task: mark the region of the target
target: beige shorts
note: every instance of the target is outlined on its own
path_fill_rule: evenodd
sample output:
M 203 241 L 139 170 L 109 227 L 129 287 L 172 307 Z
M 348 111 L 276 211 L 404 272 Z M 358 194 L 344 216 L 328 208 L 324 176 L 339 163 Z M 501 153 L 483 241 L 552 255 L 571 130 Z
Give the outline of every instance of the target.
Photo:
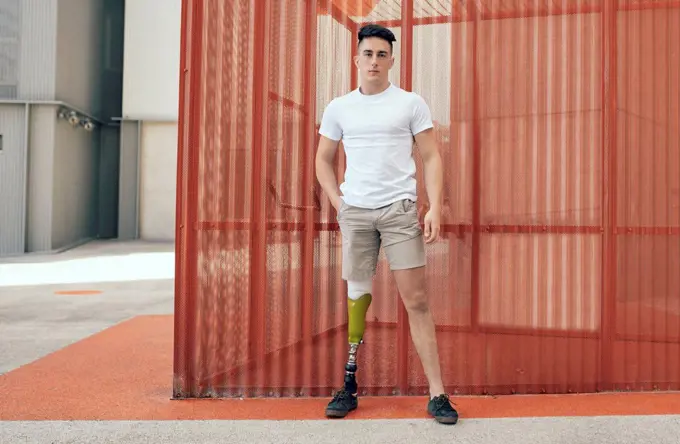
M 423 234 L 418 219 L 416 203 L 406 198 L 379 209 L 367 209 L 355 207 L 343 203 L 338 212 L 338 221 L 342 237 L 343 260 L 342 265 L 342 279 L 347 280 L 365 280 L 374 276 L 377 266 L 379 251 L 382 246 L 391 270 L 409 269 L 424 266 L 426 262 Z

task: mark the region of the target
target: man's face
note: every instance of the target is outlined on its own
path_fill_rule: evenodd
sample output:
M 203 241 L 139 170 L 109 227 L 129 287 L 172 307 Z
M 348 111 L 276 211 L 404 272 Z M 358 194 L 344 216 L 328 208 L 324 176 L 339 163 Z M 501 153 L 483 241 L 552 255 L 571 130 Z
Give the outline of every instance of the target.
M 394 63 L 394 60 L 389 43 L 382 39 L 375 37 L 370 37 L 362 40 L 358 50 L 358 54 L 355 58 L 355 64 L 359 70 L 362 82 L 382 83 L 387 80 L 389 72 Z

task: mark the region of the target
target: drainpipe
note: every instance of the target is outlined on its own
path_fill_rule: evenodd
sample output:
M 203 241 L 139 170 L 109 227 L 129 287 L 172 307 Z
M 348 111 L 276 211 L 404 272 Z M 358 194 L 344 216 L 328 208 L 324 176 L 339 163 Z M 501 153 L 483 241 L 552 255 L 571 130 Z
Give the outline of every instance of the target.
M 29 181 L 29 151 L 30 143 L 29 139 L 30 131 L 30 119 L 31 103 L 25 103 L 25 123 L 23 144 L 24 154 L 24 188 L 22 200 L 23 200 L 22 223 L 21 227 L 23 231 L 22 236 L 24 244 L 23 247 L 23 252 L 28 253 L 28 233 L 27 224 Z

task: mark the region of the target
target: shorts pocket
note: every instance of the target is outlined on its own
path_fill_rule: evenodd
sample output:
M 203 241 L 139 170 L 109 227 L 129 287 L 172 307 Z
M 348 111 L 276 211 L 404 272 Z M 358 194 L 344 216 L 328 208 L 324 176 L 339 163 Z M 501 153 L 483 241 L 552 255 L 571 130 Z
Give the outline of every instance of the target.
M 406 199 L 402 200 L 402 208 L 404 212 L 404 213 L 408 214 L 412 213 L 417 210 L 416 209 L 416 203 L 413 201 L 409 199 Z
M 347 204 L 343 201 L 345 200 L 341 200 L 341 204 L 339 208 L 336 213 L 336 219 L 339 220 L 342 214 L 343 214 L 347 207 Z

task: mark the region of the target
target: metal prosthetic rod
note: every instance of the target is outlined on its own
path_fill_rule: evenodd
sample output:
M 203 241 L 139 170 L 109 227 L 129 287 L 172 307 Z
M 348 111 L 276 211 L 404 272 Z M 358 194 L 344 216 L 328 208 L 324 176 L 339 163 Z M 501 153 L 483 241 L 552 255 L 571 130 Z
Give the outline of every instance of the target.
M 349 353 L 348 361 L 345 366 L 344 389 L 350 393 L 356 395 L 358 390 L 356 378 L 357 366 L 357 354 L 359 346 L 363 341 L 363 337 L 365 330 L 365 318 L 372 299 L 371 294 L 368 293 L 355 300 L 348 298 L 348 331 Z

